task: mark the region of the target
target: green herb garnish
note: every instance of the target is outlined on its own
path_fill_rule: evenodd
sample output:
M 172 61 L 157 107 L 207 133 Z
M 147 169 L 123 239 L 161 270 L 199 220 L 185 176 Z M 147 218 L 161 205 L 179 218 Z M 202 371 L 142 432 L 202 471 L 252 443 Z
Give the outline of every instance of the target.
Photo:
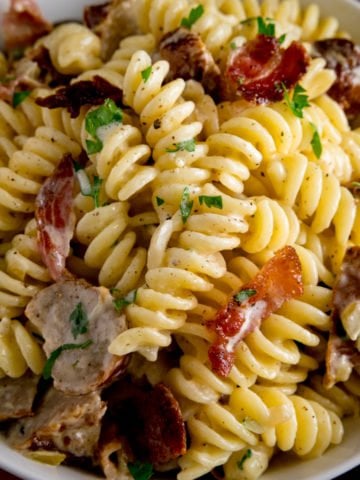
M 181 22 L 181 26 L 190 29 L 197 20 L 203 15 L 204 11 L 204 7 L 201 4 L 196 7 L 192 8 L 187 19 L 186 17 L 182 18 Z
M 74 168 L 79 184 L 81 193 L 85 196 L 89 196 L 93 198 L 95 208 L 98 208 L 100 205 L 99 199 L 101 186 L 103 181 L 100 177 L 96 176 L 93 177 L 93 184 L 91 184 L 90 180 L 84 168 L 78 162 L 74 161 L 73 164 Z
M 230 48 L 233 50 L 236 50 L 237 48 L 237 46 L 235 42 L 233 40 L 230 44 Z
M 113 302 L 115 308 L 118 312 L 122 311 L 125 307 L 135 302 L 137 294 L 137 290 L 131 290 L 126 296 L 114 299 Z M 112 289 L 110 290 L 112 295 L 115 295 L 120 292 L 116 289 Z
M 144 82 L 145 83 L 147 82 L 150 77 L 152 70 L 152 65 L 150 65 L 150 66 L 141 71 L 141 75 Z
M 282 34 L 278 39 L 279 44 L 280 44 L 281 46 L 282 42 L 283 44 L 286 38 L 286 34 Z
M 86 333 L 88 330 L 88 320 L 87 313 L 82 303 L 80 301 L 70 315 L 69 320 L 71 324 L 71 329 L 74 339 L 76 339 L 78 335 Z
M 25 90 L 24 91 L 16 92 L 13 95 L 12 104 L 14 108 L 21 104 L 31 93 L 31 91 Z
M 303 118 L 303 109 L 310 106 L 307 93 L 305 89 L 301 85 L 297 84 L 295 85 L 292 97 L 291 99 L 287 89 L 284 83 L 280 83 L 284 92 L 284 98 L 288 106 L 296 117 Z
M 243 470 L 244 464 L 246 460 L 252 457 L 252 451 L 251 449 L 247 449 L 247 450 L 243 456 L 237 463 L 237 467 L 241 470 Z
M 156 197 L 156 200 L 157 206 L 160 206 L 164 204 L 165 202 L 165 200 L 160 197 Z
M 85 118 L 85 129 L 93 138 L 93 140 L 86 140 L 86 146 L 88 154 L 93 154 L 101 151 L 103 144 L 101 140 L 98 136 L 98 129 L 113 123 L 121 123 L 123 118 L 122 111 L 115 103 L 112 99 L 106 99 L 103 105 L 87 114 Z
M 172 148 L 168 148 L 167 147 L 166 152 L 171 153 L 175 153 L 179 151 L 184 151 L 193 152 L 195 151 L 196 143 L 194 139 L 189 139 L 191 140 L 187 140 L 174 144 L 173 143 L 174 147 Z
M 239 303 L 241 303 L 247 300 L 251 297 L 255 295 L 258 292 L 254 289 L 245 289 L 234 295 L 235 300 Z
M 146 462 L 135 461 L 134 463 L 128 463 L 127 465 L 130 472 L 134 480 L 149 480 L 152 476 L 154 472 L 153 467 L 150 463 Z
M 199 198 L 199 202 L 201 206 L 204 203 L 207 207 L 211 208 L 212 207 L 220 209 L 224 208 L 223 207 L 222 197 L 221 195 L 217 196 L 212 196 L 200 195 Z
M 71 343 L 62 345 L 52 352 L 46 362 L 43 371 L 43 379 L 47 380 L 51 378 L 53 366 L 54 366 L 55 362 L 62 352 L 68 350 L 80 349 L 84 349 L 90 346 L 94 342 L 91 340 L 87 340 L 86 342 L 79 344 L 73 344 Z
M 358 181 L 353 181 L 351 185 L 353 188 L 360 188 L 360 182 Z
M 322 145 L 319 133 L 315 124 L 311 123 L 311 125 L 313 129 L 313 135 L 311 141 L 311 143 L 312 149 L 315 155 L 318 159 L 321 157 L 322 151 Z
M 264 19 L 263 17 L 259 16 L 258 18 L 257 16 L 258 33 L 267 36 L 274 37 L 275 35 L 275 24 L 272 19 Z M 265 22 L 268 21 L 268 23 Z
M 180 203 L 180 211 L 183 223 L 185 224 L 187 220 L 191 213 L 193 205 L 193 200 L 190 200 L 190 192 L 189 187 L 185 187 L 183 191 L 182 197 Z

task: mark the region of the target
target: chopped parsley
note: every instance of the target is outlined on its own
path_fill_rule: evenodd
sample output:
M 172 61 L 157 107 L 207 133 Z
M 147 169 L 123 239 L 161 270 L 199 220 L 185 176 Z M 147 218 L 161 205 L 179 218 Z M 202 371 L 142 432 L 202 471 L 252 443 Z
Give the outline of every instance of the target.
M 293 113 L 293 114 L 299 118 L 303 118 L 303 109 L 310 106 L 307 93 L 305 89 L 301 85 L 297 83 L 294 88 L 293 94 L 291 99 L 287 89 L 284 83 L 280 83 L 284 92 L 284 98 L 286 103 Z
M 275 24 L 272 19 L 264 19 L 263 17 L 259 16 L 257 17 L 258 33 L 267 36 L 274 37 L 275 35 Z
M 241 303 L 247 300 L 251 297 L 255 295 L 258 292 L 254 289 L 245 289 L 234 295 L 235 300 L 239 303 Z
M 149 79 L 152 71 L 152 65 L 150 65 L 150 66 L 141 71 L 141 76 L 145 84 Z
M 160 197 L 156 197 L 156 200 L 157 206 L 160 206 L 164 204 L 165 202 L 165 200 L 164 199 Z
M 47 380 L 51 378 L 52 372 L 53 367 L 56 361 L 63 351 L 69 350 L 80 349 L 84 349 L 90 346 L 94 342 L 90 339 L 80 344 L 75 344 L 71 343 L 62 345 L 52 352 L 46 362 L 43 371 L 43 379 Z
M 204 12 L 204 8 L 201 4 L 196 7 L 192 8 L 190 12 L 188 17 L 186 17 L 182 18 L 181 22 L 181 26 L 190 29 L 196 21 L 200 19 Z
M 74 339 L 76 339 L 78 335 L 86 333 L 88 330 L 88 318 L 87 313 L 82 303 L 80 301 L 70 315 L 69 320 L 71 324 L 71 329 Z
M 26 90 L 22 91 L 13 93 L 12 104 L 14 108 L 21 104 L 31 93 L 31 91 Z
M 135 302 L 137 295 L 137 290 L 133 290 L 123 297 L 115 298 L 113 302 L 115 308 L 118 312 L 122 311 L 125 307 Z M 120 292 L 115 288 L 114 288 L 110 290 L 112 295 L 115 296 Z
M 133 463 L 128 463 L 127 465 L 130 472 L 130 473 L 134 479 L 135 480 L 148 480 L 152 477 L 153 473 L 154 473 L 152 464 L 145 462 L 136 461 Z
M 212 196 L 200 195 L 199 197 L 199 201 L 200 205 L 204 204 L 208 207 L 210 208 L 212 207 L 220 209 L 224 208 L 223 207 L 222 195 L 216 196 Z
M 100 205 L 99 197 L 100 195 L 100 191 L 102 183 L 102 179 L 100 177 L 96 176 L 93 177 L 93 183 L 92 185 L 86 172 L 83 168 L 82 168 L 78 162 L 74 162 L 74 167 L 75 171 L 80 187 L 81 194 L 85 196 L 89 196 L 93 198 L 95 208 L 98 208 Z
M 93 140 L 86 140 L 86 146 L 88 154 L 93 154 L 101 151 L 103 144 L 101 139 L 99 138 L 98 133 L 99 128 L 115 123 L 121 123 L 123 118 L 122 111 L 115 103 L 113 100 L 108 98 L 104 102 L 104 104 L 87 114 L 85 118 L 85 129 L 93 138 Z
M 230 48 L 233 50 L 236 50 L 237 48 L 237 46 L 235 42 L 233 40 L 230 44 Z
M 241 470 L 243 470 L 244 464 L 246 460 L 252 457 L 252 451 L 251 449 L 247 449 L 247 450 L 243 456 L 237 463 L 237 467 Z
M 189 187 L 185 187 L 183 191 L 182 197 L 180 203 L 180 211 L 183 223 L 185 224 L 191 213 L 193 206 L 193 200 L 190 200 L 190 192 Z
M 286 34 L 285 33 L 281 35 L 278 39 L 279 44 L 280 44 L 281 46 L 282 42 L 283 44 L 286 38 Z
M 174 144 L 173 143 L 174 147 L 172 148 L 168 148 L 167 147 L 166 152 L 171 153 L 175 153 L 179 151 L 184 151 L 193 152 L 195 151 L 196 143 L 194 139 L 189 139 L 191 140 L 187 140 Z
M 319 133 L 315 124 L 311 123 L 311 124 L 313 131 L 313 135 L 311 141 L 311 143 L 312 149 L 315 155 L 318 159 L 321 157 L 322 151 L 322 145 Z

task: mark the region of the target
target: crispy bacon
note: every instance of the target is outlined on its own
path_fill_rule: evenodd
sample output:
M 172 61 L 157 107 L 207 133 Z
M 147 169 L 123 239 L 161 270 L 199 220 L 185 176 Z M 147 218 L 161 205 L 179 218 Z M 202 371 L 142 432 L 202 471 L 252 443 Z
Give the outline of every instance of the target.
M 128 454 L 141 461 L 150 462 L 156 467 L 169 462 L 186 452 L 186 436 L 185 425 L 179 405 L 169 388 L 161 383 L 151 387 L 142 387 L 128 383 L 124 383 L 120 381 L 105 392 L 105 398 L 108 402 L 112 423 L 116 423 L 119 427 L 118 436 L 127 440 L 124 446 Z
M 281 48 L 277 38 L 260 34 L 253 40 L 249 41 L 242 47 L 232 53 L 224 73 L 221 91 L 222 100 L 234 100 L 240 96 L 248 101 L 260 104 L 282 100 L 284 95 L 283 83 L 287 89 L 292 88 L 306 71 L 309 62 L 309 58 L 304 48 L 300 43 L 295 41 L 286 49 Z
M 28 52 L 28 56 L 31 60 L 37 64 L 40 71 L 39 76 L 42 81 L 47 85 L 51 87 L 56 87 L 60 85 L 67 85 L 73 77 L 70 75 L 66 75 L 62 74 L 56 70 L 52 63 L 49 51 L 47 48 L 42 45 L 40 45 Z
M 24 47 L 31 45 L 39 38 L 52 30 L 52 24 L 44 18 L 35 0 L 11 0 L 9 9 L 3 16 L 2 24 L 5 48 L 7 50 Z
M 217 87 L 220 80 L 220 70 L 200 36 L 196 33 L 184 28 L 179 28 L 164 35 L 160 42 L 159 49 L 161 57 L 169 62 L 170 66 L 170 71 L 168 77 L 169 81 L 175 78 L 183 78 L 184 80 L 193 79 L 202 83 L 208 93 L 213 93 Z
M 360 353 L 357 341 L 360 336 L 360 321 L 359 317 L 360 307 L 360 247 L 353 247 L 348 249 L 345 256 L 333 290 L 333 308 L 331 320 L 331 329 L 328 342 L 326 356 L 326 373 L 324 383 L 329 388 L 333 386 L 337 381 L 346 381 L 349 377 L 354 367 L 360 367 Z
M 314 43 L 314 54 L 322 56 L 326 61 L 327 68 L 333 69 L 336 73 L 337 79 L 328 92 L 330 96 L 334 98 L 343 108 L 350 120 L 360 114 L 360 46 L 354 44 L 351 40 L 340 38 L 331 38 L 329 39 L 321 40 Z
M 74 182 L 73 159 L 69 153 L 63 157 L 54 173 L 45 181 L 38 194 L 36 200 L 36 206 L 35 215 L 37 223 L 38 233 L 38 242 L 43 261 L 48 268 L 52 278 L 56 281 L 68 276 L 65 266 L 65 262 L 70 250 L 70 241 L 73 235 L 75 224 L 75 216 L 73 210 L 73 194 Z
M 235 296 L 217 314 L 214 320 L 208 322 L 207 326 L 216 332 L 217 337 L 214 343 L 210 348 L 208 353 L 213 371 L 222 376 L 226 376 L 230 373 L 234 360 L 234 351 L 238 343 L 250 333 L 260 326 L 262 321 L 267 318 L 270 314 L 280 308 L 285 301 L 301 295 L 303 291 L 301 264 L 294 248 L 287 246 L 276 253 L 274 257 L 267 262 L 253 280 L 244 285 L 239 292 L 254 291 L 255 293 L 239 304 Z
M 101 105 L 105 99 L 110 98 L 116 103 L 118 104 L 122 102 L 122 90 L 107 81 L 99 76 L 95 76 L 92 81 L 80 81 L 64 87 L 60 87 L 55 94 L 42 98 L 37 98 L 36 102 L 38 105 L 52 109 L 61 107 L 66 108 L 70 113 L 72 118 L 78 117 L 82 105 Z

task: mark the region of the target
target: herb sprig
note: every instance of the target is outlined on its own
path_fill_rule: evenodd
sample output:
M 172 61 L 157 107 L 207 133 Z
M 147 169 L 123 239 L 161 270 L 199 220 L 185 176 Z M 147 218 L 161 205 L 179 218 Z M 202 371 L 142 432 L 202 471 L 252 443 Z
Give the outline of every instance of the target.
M 141 76 L 145 84 L 148 81 L 151 75 L 152 71 L 152 65 L 150 65 L 150 66 L 141 71 Z
M 204 12 L 204 8 L 201 4 L 196 7 L 192 8 L 190 12 L 188 17 L 186 17 L 182 18 L 181 22 L 181 26 L 186 28 L 189 29 L 193 26 L 196 21 L 200 19 Z
M 284 98 L 288 106 L 291 110 L 293 114 L 299 118 L 303 118 L 303 109 L 310 106 L 309 99 L 305 89 L 298 83 L 295 85 L 293 93 L 291 98 L 289 92 L 283 82 L 281 86 L 284 92 Z
M 189 187 L 185 187 L 183 191 L 182 197 L 180 203 L 180 211 L 182 220 L 184 224 L 185 224 L 191 213 L 193 206 L 194 201 L 190 199 L 190 191 Z
M 312 149 L 315 155 L 318 159 L 321 157 L 323 148 L 322 147 L 321 139 L 317 128 L 316 125 L 311 122 L 311 126 L 313 130 L 313 134 L 310 144 L 311 142 Z
M 14 108 L 15 108 L 23 102 L 31 93 L 31 91 L 25 90 L 24 91 L 16 92 L 14 92 L 12 100 L 12 104 Z
M 90 180 L 85 170 L 78 162 L 74 162 L 75 173 L 77 177 L 82 195 L 92 197 L 94 202 L 94 207 L 99 209 L 100 203 L 100 194 L 101 186 L 103 181 L 100 177 L 96 176 L 93 177 L 93 184 L 91 184 Z
M 250 458 L 252 457 L 252 451 L 251 449 L 247 449 L 247 450 L 243 456 L 237 463 L 237 467 L 241 470 L 243 470 L 245 461 Z
M 123 118 L 122 110 L 117 106 L 113 100 L 108 98 L 104 102 L 104 104 L 88 113 L 85 118 L 85 129 L 93 138 L 93 140 L 86 140 L 86 144 L 87 152 L 90 154 L 98 153 L 102 149 L 103 145 L 102 140 L 99 138 L 98 133 L 99 129 L 113 123 L 121 123 Z
M 210 208 L 212 207 L 220 209 L 224 208 L 223 207 L 222 195 L 216 196 L 199 195 L 199 201 L 200 205 L 204 204 L 208 207 Z
M 153 473 L 154 473 L 152 464 L 145 462 L 135 461 L 135 462 L 127 464 L 129 470 L 134 480 L 148 480 L 152 477 Z
M 46 362 L 43 371 L 43 378 L 46 380 L 50 379 L 52 375 L 52 370 L 56 361 L 62 353 L 67 350 L 82 349 L 88 348 L 93 342 L 90 338 L 89 340 L 79 344 L 70 343 L 64 344 L 59 347 L 52 352 Z
M 182 141 L 174 144 L 173 143 L 174 147 L 166 149 L 166 152 L 171 153 L 175 153 L 181 151 L 183 151 L 194 152 L 196 147 L 196 143 L 194 139 L 190 139 L 188 140 Z
M 235 300 L 239 303 L 242 303 L 247 300 L 251 297 L 255 295 L 258 292 L 254 289 L 245 289 L 234 295 Z
M 71 331 L 73 335 L 74 339 L 76 339 L 78 335 L 82 334 L 87 333 L 88 329 L 88 323 L 89 325 L 87 313 L 82 303 L 80 301 L 70 315 L 69 319 L 71 326 Z
M 116 297 L 119 293 L 118 289 L 114 288 L 110 290 L 111 294 L 115 297 L 113 303 L 115 308 L 118 312 L 120 312 L 127 306 L 135 302 L 136 300 L 137 294 L 137 290 L 133 290 L 131 291 L 126 295 L 122 297 Z

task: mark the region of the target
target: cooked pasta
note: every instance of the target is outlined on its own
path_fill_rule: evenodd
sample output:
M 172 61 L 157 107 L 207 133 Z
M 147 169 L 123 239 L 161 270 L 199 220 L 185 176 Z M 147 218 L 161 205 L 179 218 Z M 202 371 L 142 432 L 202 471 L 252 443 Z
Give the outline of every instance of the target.
M 6 52 L 0 55 L 0 378 L 0 401 L 17 382 L 43 374 L 31 417 L 25 417 L 8 431 L 13 445 L 25 454 L 56 464 L 83 451 L 77 442 L 85 438 L 87 463 L 103 470 L 107 480 L 136 477 L 139 451 L 142 461 L 181 480 L 193 480 L 209 473 L 227 480 L 257 480 L 284 451 L 305 460 L 319 457 L 344 438 L 343 418 L 360 415 L 359 330 L 354 324 L 358 310 L 357 273 L 349 262 L 349 251 L 358 265 L 360 242 L 360 129 L 355 126 L 360 109 L 352 89 L 354 43 L 335 17 L 323 17 L 316 3 L 302 7 L 300 0 L 136 0 L 122 3 L 114 0 L 105 6 L 87 7 L 84 17 L 87 26 L 73 21 L 57 24 L 26 47 L 21 60 Z M 51 396 L 70 406 L 58 415 Z M 56 434 L 57 455 L 46 452 Z M 342 373 L 329 380 L 338 360 Z M 111 49 L 114 53 L 104 62 L 100 52 Z M 351 71 L 345 85 L 343 69 Z M 25 438 L 14 440 L 18 429 Z

